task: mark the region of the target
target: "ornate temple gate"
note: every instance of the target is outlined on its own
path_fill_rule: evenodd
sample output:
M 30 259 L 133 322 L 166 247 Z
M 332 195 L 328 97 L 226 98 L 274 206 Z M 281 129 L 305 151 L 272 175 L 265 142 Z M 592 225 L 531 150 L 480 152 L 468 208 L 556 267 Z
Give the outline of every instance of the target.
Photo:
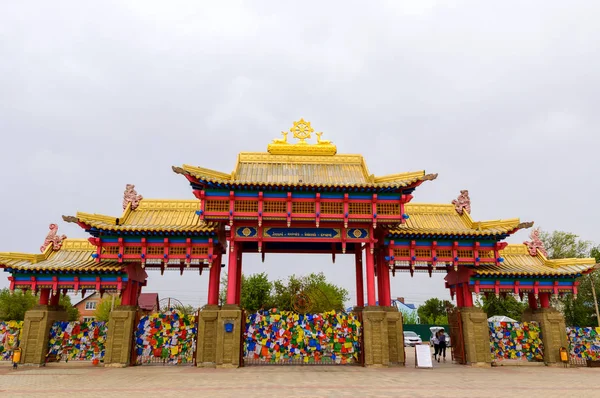
M 50 332 L 48 344 L 48 352 L 47 357 L 49 362 L 56 361 L 90 361 L 99 362 L 103 360 L 105 352 L 105 346 L 107 335 L 107 323 L 94 321 L 86 322 L 72 321 L 74 322 L 58 321 L 53 323 Z
M 459 308 L 456 308 L 448 310 L 448 317 L 450 329 L 451 346 L 452 360 L 460 364 L 466 364 L 466 357 L 465 348 L 464 337 L 461 313 Z
M 270 310 L 246 314 L 245 325 L 243 336 L 243 360 L 245 365 L 361 365 L 362 357 L 362 326 L 356 314 L 332 311 L 320 314 L 303 314 L 286 311 Z
M 134 344 L 132 362 L 138 365 L 195 365 L 195 359 L 197 332 L 197 315 L 186 315 L 177 310 L 172 309 L 141 316 L 134 333 Z

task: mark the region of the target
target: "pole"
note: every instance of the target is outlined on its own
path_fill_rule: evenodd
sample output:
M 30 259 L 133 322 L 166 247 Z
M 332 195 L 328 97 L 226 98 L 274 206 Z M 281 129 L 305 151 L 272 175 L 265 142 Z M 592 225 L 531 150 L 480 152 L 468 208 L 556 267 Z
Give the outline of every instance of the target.
M 111 311 L 113 311 L 114 307 L 115 299 L 115 295 L 114 293 L 110 296 L 112 296 L 111 307 Z
M 597 320 L 598 326 L 600 326 L 600 315 L 597 298 L 596 295 L 594 280 L 594 279 L 591 274 L 592 273 L 588 274 L 590 280 L 592 291 L 593 298 Z

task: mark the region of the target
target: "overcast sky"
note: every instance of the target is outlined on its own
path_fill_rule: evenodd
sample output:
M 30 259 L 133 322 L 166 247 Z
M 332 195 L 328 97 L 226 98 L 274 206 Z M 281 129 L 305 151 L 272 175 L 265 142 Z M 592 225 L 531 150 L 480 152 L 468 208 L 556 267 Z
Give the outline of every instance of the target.
M 239 151 L 265 151 L 268 142 L 302 116 L 337 145 L 340 153 L 363 153 L 371 172 L 377 175 L 416 170 L 439 173 L 439 178 L 416 189 L 414 202 L 450 202 L 463 189 L 469 189 L 475 220 L 519 217 L 546 230 L 569 230 L 600 244 L 598 197 L 600 101 L 600 2 L 594 1 L 311 1 L 295 2 L 269 1 L 119 1 L 94 2 L 68 1 L 4 1 L 0 3 L 0 251 L 38 252 L 51 222 L 59 222 L 60 232 L 72 237 L 87 237 L 77 225 L 63 223 L 60 215 L 84 211 L 120 216 L 124 185 L 132 182 L 145 198 L 194 198 L 186 179 L 171 172 L 171 166 L 186 163 L 231 172 Z M 329 256 L 268 256 L 264 264 L 255 256 L 244 257 L 244 273 L 266 271 L 275 278 L 320 271 L 355 295 L 353 256 L 339 258 L 333 265 Z M 206 303 L 208 275 L 150 272 L 148 291 L 158 291 L 161 297 L 174 297 L 196 306 Z M 401 274 L 392 279 L 392 296 L 405 296 L 408 302 L 421 303 L 430 296 L 447 297 L 442 277 Z M 519 232 L 509 241 L 522 242 L 529 232 Z M 8 286 L 6 274 L 0 276 L 0 287 Z

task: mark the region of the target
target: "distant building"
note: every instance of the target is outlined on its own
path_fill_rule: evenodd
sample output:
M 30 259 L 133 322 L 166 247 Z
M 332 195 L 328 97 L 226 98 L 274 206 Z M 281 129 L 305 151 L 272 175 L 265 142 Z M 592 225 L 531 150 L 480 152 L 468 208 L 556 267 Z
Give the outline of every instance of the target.
M 140 293 L 138 300 L 138 305 L 142 313 L 147 314 L 152 312 L 156 312 L 160 311 L 159 302 L 159 297 L 158 293 Z
M 78 321 L 84 322 L 95 321 L 95 312 L 97 307 L 102 299 L 99 293 L 96 292 L 89 295 L 73 305 L 73 306 L 79 310 L 80 317 Z M 104 297 L 110 296 L 109 294 L 105 294 Z
M 413 304 L 409 303 L 405 303 L 405 301 L 404 297 L 398 297 L 397 299 L 393 300 L 392 301 L 392 305 L 396 307 L 400 311 L 405 314 L 413 314 L 413 312 L 418 319 L 417 311 L 417 307 Z
M 79 322 L 85 322 L 94 321 L 96 320 L 95 313 L 97 307 L 103 298 L 110 298 L 111 294 L 107 293 L 101 298 L 99 293 L 92 293 L 80 301 L 74 304 L 74 307 L 78 309 L 80 315 Z M 144 315 L 152 312 L 159 311 L 159 298 L 158 293 L 141 293 L 138 299 L 138 303 L 140 310 Z

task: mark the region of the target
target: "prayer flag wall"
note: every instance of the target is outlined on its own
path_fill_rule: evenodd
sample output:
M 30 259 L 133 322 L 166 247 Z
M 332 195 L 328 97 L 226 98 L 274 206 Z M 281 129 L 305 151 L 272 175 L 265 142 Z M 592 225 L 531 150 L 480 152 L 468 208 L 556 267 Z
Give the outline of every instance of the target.
M 514 360 L 537 361 L 543 361 L 543 345 L 541 337 L 541 330 L 539 326 L 536 322 L 490 322 L 489 324 L 491 351 L 493 361 L 505 360 L 509 359 Z
M 596 361 L 600 360 L 600 327 L 567 327 L 567 332 L 570 348 L 570 357 Z
M 104 357 L 107 332 L 107 324 L 104 322 L 80 322 L 76 321 L 72 322 L 60 321 L 56 321 L 53 325 L 50 331 L 49 348 L 49 353 L 52 357 L 57 355 L 68 360 L 91 360 L 96 359 L 100 360 Z
M 196 344 L 197 328 L 196 321 L 196 317 L 192 315 L 183 315 L 179 310 L 170 310 L 162 312 L 150 314 L 142 317 L 135 332 L 135 343 L 137 359 L 136 362 L 140 364 L 155 362 L 159 362 L 169 364 L 174 364 L 193 363 Z
M 355 314 L 332 311 L 320 314 L 301 314 L 273 309 L 247 315 L 244 339 L 244 356 L 246 360 L 267 363 L 282 363 L 289 362 L 310 364 L 315 363 L 326 363 L 347 364 L 357 362 L 359 358 L 361 326 Z
M 22 321 L 0 321 L 0 360 L 7 361 L 12 359 L 13 350 L 17 345 L 19 341 L 20 337 L 20 333 L 22 329 L 23 323 Z

